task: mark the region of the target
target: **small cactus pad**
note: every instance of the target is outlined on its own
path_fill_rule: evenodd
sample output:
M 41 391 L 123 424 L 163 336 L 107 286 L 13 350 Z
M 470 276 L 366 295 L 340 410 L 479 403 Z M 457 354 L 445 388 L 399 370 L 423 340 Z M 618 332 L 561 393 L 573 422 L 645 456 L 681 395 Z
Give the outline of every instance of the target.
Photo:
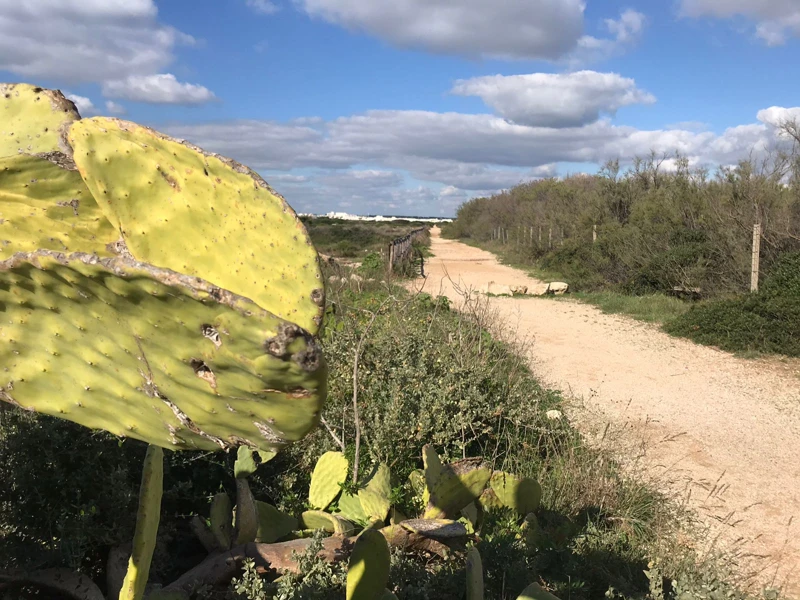
M 213 497 L 210 509 L 210 519 L 211 531 L 221 550 L 230 548 L 233 534 L 233 509 L 231 500 L 227 493 L 221 492 Z
M 423 517 L 427 519 L 450 518 L 458 516 L 460 511 L 479 497 L 488 483 L 491 476 L 491 466 L 479 458 L 466 458 L 443 466 L 435 452 L 428 445 L 423 448 L 423 456 L 425 465 L 426 501 L 426 506 Z
M 148 449 L 145 458 L 141 482 L 136 526 L 131 556 L 119 596 L 119 600 L 140 600 L 144 597 L 145 587 L 147 583 L 153 554 L 157 539 L 157 533 L 160 517 L 163 486 L 164 457 L 162 448 L 150 445 Z
M 107 256 L 113 255 L 107 245 L 117 240 L 119 235 L 100 210 L 77 171 L 69 168 L 71 160 L 61 153 L 50 153 L 47 158 L 22 154 L 0 159 L 0 260 L 8 259 L 16 252 L 30 252 L 42 249 L 64 252 L 84 252 Z
M 20 83 L 14 84 L 0 83 L 0 157 L 10 156 L 22 153 L 32 154 L 64 150 L 61 136 L 65 127 L 80 117 L 74 103 L 64 97 L 62 92 Z
M 255 541 L 259 526 L 259 512 L 253 495 L 246 478 L 235 478 L 236 488 L 236 505 L 234 515 L 234 545 L 239 545 Z
M 361 501 L 358 496 L 343 491 L 338 502 L 339 511 L 341 515 L 349 520 L 359 524 L 364 525 L 368 523 L 369 519 L 363 508 Z
M 312 508 L 323 510 L 327 508 L 340 493 L 342 484 L 346 481 L 348 470 L 348 462 L 345 456 L 340 452 L 329 451 L 322 455 L 318 460 L 312 474 L 309 492 L 309 503 Z
M 541 501 L 542 491 L 540 484 L 535 480 L 528 478 L 521 478 L 501 471 L 497 471 L 492 474 L 490 481 L 491 488 L 502 505 L 511 508 L 521 515 L 526 515 L 537 510 Z
M 340 535 L 351 535 L 355 529 L 355 526 L 345 518 L 322 511 L 310 510 L 302 513 L 300 521 L 303 528 L 309 530 L 321 529 L 330 533 L 334 533 Z
M 199 280 L 120 257 L 103 259 L 87 254 L 67 255 L 43 251 L 32 254 L 19 254 L 0 264 L 0 361 L 5 368 L 0 383 L 0 399 L 25 408 L 171 449 L 226 449 L 244 444 L 273 452 L 301 438 L 316 425 L 325 394 L 326 368 L 315 340 L 306 332 L 260 309 L 248 300 Z
M 74 122 L 67 137 L 74 150 L 74 159 L 84 180 L 111 222 L 120 232 L 133 256 L 139 260 L 182 273 L 201 277 L 216 285 L 248 298 L 264 309 L 313 333 L 320 327 L 324 302 L 324 289 L 316 252 L 303 225 L 289 205 L 254 172 L 235 162 L 166 136 L 146 127 L 117 119 L 97 117 Z
M 256 501 L 259 523 L 256 539 L 257 542 L 266 543 L 273 543 L 286 536 L 297 529 L 299 525 L 297 519 L 280 511 L 272 505 L 260 501 Z
M 380 464 L 374 474 L 367 483 L 366 486 L 358 491 L 358 495 L 364 512 L 369 518 L 381 521 L 385 521 L 389 511 L 391 504 L 390 498 L 391 490 L 390 480 L 391 476 L 388 465 Z
M 250 476 L 257 470 L 258 466 L 262 461 L 259 453 L 248 446 L 242 445 L 237 449 L 237 458 L 234 464 L 234 474 L 235 478 L 245 478 Z
M 483 568 L 480 554 L 476 548 L 472 547 L 467 551 L 466 566 L 466 596 L 467 600 L 483 600 L 484 596 Z
M 390 569 L 390 553 L 388 544 L 385 537 L 375 529 L 366 529 L 360 534 L 355 543 L 350 557 L 347 574 L 346 593 L 346 600 L 379 600 L 384 593 L 388 582 Z
M 517 600 L 559 600 L 559 598 L 543 589 L 538 583 L 532 583 L 522 591 L 522 592 L 517 598 Z

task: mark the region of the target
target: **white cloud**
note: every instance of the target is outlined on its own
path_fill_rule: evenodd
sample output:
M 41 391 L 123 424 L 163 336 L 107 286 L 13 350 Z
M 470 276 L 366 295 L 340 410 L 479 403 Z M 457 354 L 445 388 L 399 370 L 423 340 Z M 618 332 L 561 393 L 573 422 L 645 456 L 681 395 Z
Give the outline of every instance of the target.
M 756 35 L 769 45 L 774 46 L 784 44 L 789 35 L 800 36 L 800 6 L 796 0 L 682 0 L 681 11 L 684 16 L 695 17 L 731 18 L 737 16 L 742 16 L 754 21 Z
M 368 33 L 398 46 L 423 49 L 439 53 L 476 57 L 554 60 L 573 50 L 581 36 L 583 27 L 584 0 L 496 0 L 490 3 L 483 0 L 395 0 L 391 2 L 376 2 L 372 0 L 294 0 L 298 5 L 310 15 L 347 28 Z
M 84 117 L 97 113 L 93 102 L 89 98 L 73 94 L 66 94 L 66 97 L 73 102 L 74 102 L 81 116 Z
M 124 106 L 120 104 L 110 100 L 105 102 L 106 110 L 109 114 L 116 115 L 123 115 L 127 112 Z
M 246 0 L 246 5 L 250 8 L 257 13 L 267 15 L 273 14 L 279 10 L 279 7 L 272 2 L 268 0 Z
M 647 21 L 645 15 L 632 9 L 628 9 L 622 13 L 618 19 L 604 19 L 604 27 L 614 37 L 610 38 L 599 38 L 585 34 L 578 40 L 576 48 L 566 57 L 566 62 L 573 65 L 579 65 L 604 60 L 620 54 L 639 42 Z
M 615 125 L 606 119 L 580 126 L 558 128 L 529 126 L 513 123 L 495 116 L 421 111 L 374 111 L 319 123 L 314 119 L 314 126 L 260 121 L 246 121 L 165 127 L 166 132 L 189 140 L 209 150 L 228 155 L 256 169 L 283 171 L 305 168 L 319 169 L 318 174 L 308 181 L 283 180 L 288 201 L 304 210 L 329 208 L 336 197 L 363 212 L 379 212 L 390 205 L 401 206 L 408 193 L 426 214 L 437 214 L 444 197 L 433 188 L 437 186 L 459 189 L 462 197 L 508 188 L 522 181 L 554 175 L 556 163 L 599 164 L 618 157 L 623 163 L 639 155 L 681 152 L 694 164 L 727 165 L 780 144 L 773 122 L 782 114 L 800 114 L 800 108 L 786 109 L 775 107 L 759 112 L 758 121 L 730 128 L 722 133 L 683 129 L 641 130 L 633 127 Z M 426 184 L 412 192 L 400 182 L 399 172 Z
M 456 81 L 451 93 L 467 96 L 478 96 L 501 116 L 520 124 L 535 126 L 564 127 L 583 125 L 597 121 L 602 114 L 614 115 L 619 108 L 634 104 L 651 104 L 656 101 L 655 97 L 637 87 L 633 79 L 624 78 L 614 73 L 599 73 L 591 70 L 560 74 L 539 73 L 507 76 L 497 75 Z
M 139 75 L 133 75 L 121 80 L 113 80 L 105 82 L 102 87 L 104 96 L 114 98 L 126 99 L 131 101 L 158 104 L 175 104 L 186 105 L 206 103 L 215 99 L 214 94 L 204 86 L 179 82 L 173 74 Z
M 173 61 L 173 49 L 179 43 L 193 43 L 193 38 L 158 22 L 156 4 L 151 0 L 0 0 L 0 69 L 7 70 L 28 78 L 52 79 L 69 84 L 84 82 L 93 82 L 158 72 Z

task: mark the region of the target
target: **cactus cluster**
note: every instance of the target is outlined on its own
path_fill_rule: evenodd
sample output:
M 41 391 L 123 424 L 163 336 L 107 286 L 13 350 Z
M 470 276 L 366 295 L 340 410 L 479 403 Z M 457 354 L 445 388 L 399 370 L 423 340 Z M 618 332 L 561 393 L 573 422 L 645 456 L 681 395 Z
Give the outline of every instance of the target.
M 136 124 L 109 118 L 80 119 L 73 105 L 58 92 L 18 84 L 0 86 L 3 129 L 0 147 L 0 302 L 5 319 L 0 331 L 0 353 L 5 369 L 0 400 L 169 449 L 226 449 L 245 445 L 272 453 L 302 437 L 316 425 L 326 390 L 326 367 L 314 335 L 320 326 L 324 297 L 316 253 L 303 226 L 289 206 L 257 174 L 237 163 Z
M 235 508 L 225 494 L 213 499 L 210 531 L 199 529 L 220 549 L 258 538 L 277 539 L 298 525 L 254 500 L 246 478 L 257 466 L 253 449 L 266 461 L 284 446 L 305 436 L 317 424 L 326 393 L 326 366 L 316 339 L 324 308 L 324 291 L 316 253 L 303 226 L 287 203 L 248 167 L 133 123 L 109 118 L 81 119 L 74 104 L 59 92 L 24 84 L 0 84 L 0 360 L 5 368 L 0 383 L 0 401 L 150 444 L 143 473 L 133 551 L 121 598 L 137 600 L 143 597 L 158 526 L 162 485 L 163 449 L 240 449 L 236 472 L 237 498 Z

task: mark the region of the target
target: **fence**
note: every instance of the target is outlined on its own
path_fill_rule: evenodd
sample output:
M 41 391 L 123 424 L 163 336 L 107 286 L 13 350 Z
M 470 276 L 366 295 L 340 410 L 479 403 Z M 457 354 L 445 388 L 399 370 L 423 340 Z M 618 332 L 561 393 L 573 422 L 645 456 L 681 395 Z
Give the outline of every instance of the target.
M 425 227 L 414 230 L 405 236 L 396 239 L 389 243 L 389 259 L 388 264 L 390 273 L 392 272 L 396 264 L 406 261 L 413 258 L 413 242 L 427 231 Z

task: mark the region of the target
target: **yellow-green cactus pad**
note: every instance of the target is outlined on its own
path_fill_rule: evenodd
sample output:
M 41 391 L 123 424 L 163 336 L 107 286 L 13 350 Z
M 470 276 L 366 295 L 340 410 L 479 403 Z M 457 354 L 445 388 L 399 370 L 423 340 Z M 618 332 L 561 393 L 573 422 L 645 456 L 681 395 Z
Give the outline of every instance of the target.
M 313 333 L 320 327 L 324 302 L 324 290 L 316 252 L 303 225 L 283 198 L 271 189 L 255 172 L 235 162 L 136 124 L 116 119 L 98 117 L 75 122 L 69 130 L 68 139 L 74 150 L 74 159 L 88 187 L 112 223 L 120 232 L 133 256 L 139 260 L 187 274 L 201 277 L 218 286 L 250 299 L 263 308 Z
M 14 84 L 0 83 L 0 157 L 15 155 L 21 153 L 31 154 L 66 150 L 62 138 L 65 128 L 80 117 L 74 103 L 64 97 L 61 92 L 21 83 Z
M 0 260 L 8 259 L 16 252 L 30 252 L 43 249 L 65 252 L 80 252 L 95 253 L 101 256 L 113 256 L 111 245 L 120 237 L 103 214 L 69 158 L 65 155 L 56 152 L 39 156 L 21 155 L 0 158 Z
M 538 509 L 541 500 L 542 490 L 538 482 L 529 478 L 520 478 L 514 475 L 500 471 L 496 471 L 491 476 L 490 483 L 491 487 L 501 504 L 514 510 L 521 515 L 526 515 Z
M 346 589 L 346 600 L 378 600 L 384 593 L 389 578 L 390 566 L 390 550 L 385 537 L 379 532 L 373 529 L 367 529 L 362 532 L 357 539 L 350 557 L 348 567 Z
M 213 497 L 210 509 L 210 528 L 220 548 L 230 548 L 233 534 L 233 506 L 230 498 L 226 492 L 220 492 Z
M 157 533 L 160 517 L 163 488 L 163 448 L 150 445 L 147 451 L 141 481 L 139 502 L 135 532 L 131 556 L 119 596 L 119 600 L 140 600 L 144 597 L 145 587 L 147 583 L 153 554 L 157 539 Z
M 391 475 L 388 465 L 380 464 L 374 474 L 367 483 L 366 486 L 358 491 L 358 497 L 363 508 L 364 513 L 370 518 L 383 522 L 387 518 L 391 503 L 390 499 L 391 489 L 390 481 Z
M 363 507 L 361 501 L 358 496 L 343 491 L 338 502 L 339 511 L 342 516 L 355 523 L 365 525 L 370 521 Z
M 235 478 L 237 497 L 234 515 L 234 536 L 233 534 L 234 545 L 239 545 L 255 541 L 259 526 L 259 514 L 255 499 L 250 488 L 246 478 Z
M 280 511 L 276 507 L 264 502 L 256 501 L 259 523 L 256 539 L 257 542 L 266 543 L 274 543 L 297 529 L 299 525 L 297 519 Z
M 480 496 L 489 481 L 492 472 L 489 464 L 479 458 L 466 458 L 447 465 L 442 464 L 437 454 L 428 445 L 422 449 L 425 468 L 425 495 L 426 506 L 423 516 L 426 519 L 452 518 L 457 517 L 461 510 L 474 501 Z
M 103 258 L 86 254 L 64 254 L 44 251 L 19 255 L 0 263 L 0 362 L 4 368 L 0 386 L 0 398 L 18 406 L 171 449 L 226 449 L 244 444 L 272 452 L 300 439 L 316 425 L 326 391 L 326 367 L 316 341 L 305 331 L 274 316 L 247 300 L 202 280 L 146 265 L 125 257 Z
M 354 524 L 342 517 L 321 511 L 311 510 L 302 512 L 300 522 L 302 527 L 307 530 L 321 529 L 327 532 L 342 535 L 351 535 L 355 530 Z
M 309 503 L 312 508 L 323 510 L 327 508 L 339 494 L 341 490 L 341 485 L 346 481 L 348 470 L 348 462 L 345 456 L 340 452 L 329 451 L 323 454 L 318 460 L 312 473 L 309 494 Z
M 484 596 L 484 587 L 482 561 L 479 551 L 474 546 L 467 551 L 466 568 L 467 579 L 466 592 L 466 596 L 467 600 L 483 600 Z

